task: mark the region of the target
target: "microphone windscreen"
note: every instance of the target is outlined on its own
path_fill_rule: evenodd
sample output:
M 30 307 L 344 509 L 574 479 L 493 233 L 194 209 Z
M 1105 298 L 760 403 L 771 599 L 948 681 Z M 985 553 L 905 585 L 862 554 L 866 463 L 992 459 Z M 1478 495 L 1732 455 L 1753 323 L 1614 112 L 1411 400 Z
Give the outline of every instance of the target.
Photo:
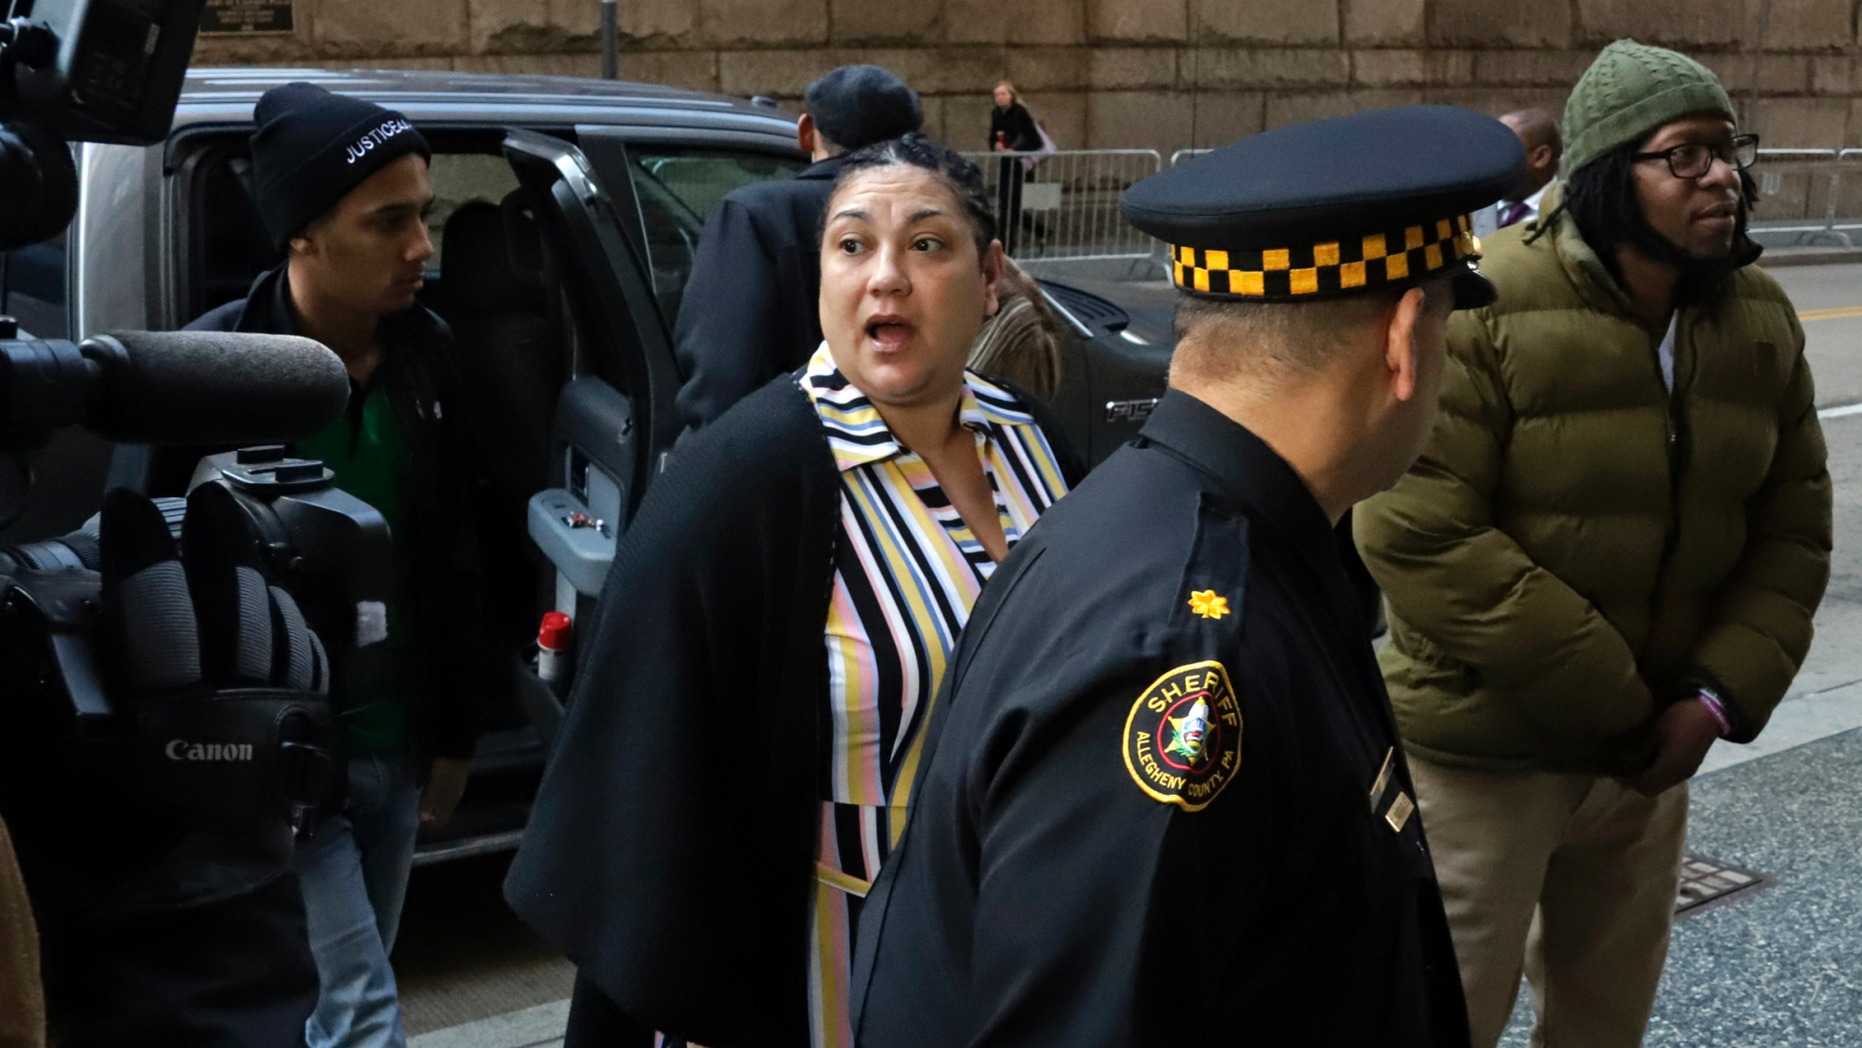
M 85 356 L 102 364 L 101 391 L 85 424 L 98 434 L 116 442 L 179 445 L 283 443 L 308 438 L 344 412 L 350 392 L 349 377 L 339 357 L 320 343 L 303 337 L 265 334 L 185 331 L 181 332 L 117 332 L 88 339 L 81 348 Z

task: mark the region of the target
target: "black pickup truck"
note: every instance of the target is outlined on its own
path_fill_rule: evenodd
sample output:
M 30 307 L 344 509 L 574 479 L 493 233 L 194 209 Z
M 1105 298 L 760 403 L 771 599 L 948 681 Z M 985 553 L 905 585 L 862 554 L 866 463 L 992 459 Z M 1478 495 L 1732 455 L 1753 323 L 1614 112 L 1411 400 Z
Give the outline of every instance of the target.
M 787 177 L 808 162 L 795 146 L 794 121 L 771 104 L 642 84 L 561 78 L 382 71 L 203 69 L 190 73 L 167 141 L 151 147 L 88 144 L 77 147 L 81 210 L 62 240 L 9 255 L 0 304 L 37 337 L 78 339 L 114 329 L 172 329 L 245 292 L 255 275 L 279 262 L 248 194 L 247 144 L 256 99 L 277 84 L 303 79 L 404 112 L 432 144 L 434 256 L 422 298 L 452 324 L 489 479 L 486 577 L 506 581 L 490 598 L 503 621 L 534 625 L 545 610 L 586 611 L 598 591 L 615 542 L 665 459 L 677 431 L 671 332 L 704 218 L 720 197 L 749 181 Z M 1122 309 L 1100 297 L 1050 282 L 1048 297 L 1068 326 L 1063 383 L 1052 400 L 1078 453 L 1095 464 L 1135 433 L 1162 390 L 1170 350 L 1132 336 Z M 471 788 L 452 827 L 422 840 L 418 862 L 515 846 L 558 707 L 512 644 L 509 685 L 478 747 Z M 105 486 L 138 481 L 137 451 L 69 431 L 36 456 L 42 486 L 26 514 L 0 535 L 0 546 L 32 541 L 70 530 L 94 512 Z M 603 526 L 570 528 L 563 519 L 579 513 Z

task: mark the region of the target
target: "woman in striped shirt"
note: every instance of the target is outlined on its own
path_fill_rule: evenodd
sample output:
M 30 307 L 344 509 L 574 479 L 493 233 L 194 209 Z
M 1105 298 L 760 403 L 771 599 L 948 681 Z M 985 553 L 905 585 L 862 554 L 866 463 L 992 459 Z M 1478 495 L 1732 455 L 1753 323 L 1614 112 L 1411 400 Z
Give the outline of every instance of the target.
M 1048 439 L 1015 394 L 963 368 L 984 317 L 995 313 L 1003 257 L 977 193 L 966 202 L 963 175 L 976 169 L 925 139 L 879 146 L 870 157 L 851 158 L 824 214 L 821 317 L 826 342 L 805 368 L 801 383 L 822 423 L 842 479 L 835 575 L 824 633 L 830 673 L 823 723 L 821 823 L 811 951 L 811 1024 L 815 1046 L 851 1045 L 846 994 L 852 932 L 863 896 L 901 830 L 925 741 L 923 730 L 950 654 L 986 579 L 1029 526 L 1068 489 Z
M 984 319 L 994 313 L 1004 260 L 975 165 L 915 134 L 849 155 L 823 217 L 820 312 L 825 342 L 805 367 L 766 386 L 680 446 L 618 548 L 589 653 L 507 894 L 522 916 L 581 965 L 571 1036 L 618 1008 L 667 1034 L 665 1044 L 850 1046 L 848 980 L 860 901 L 901 832 L 943 672 L 987 578 L 1031 525 L 1078 480 L 1079 469 L 1038 402 L 963 366 Z

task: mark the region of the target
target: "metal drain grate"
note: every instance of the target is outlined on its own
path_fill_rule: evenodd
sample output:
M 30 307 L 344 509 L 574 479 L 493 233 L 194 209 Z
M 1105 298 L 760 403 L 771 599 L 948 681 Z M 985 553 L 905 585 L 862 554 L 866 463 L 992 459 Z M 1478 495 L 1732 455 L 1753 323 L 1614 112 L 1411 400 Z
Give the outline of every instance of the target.
M 1744 898 L 1776 883 L 1776 878 L 1718 859 L 1685 851 L 1679 870 L 1680 879 L 1675 910 L 1677 918 L 1690 916 L 1718 905 Z

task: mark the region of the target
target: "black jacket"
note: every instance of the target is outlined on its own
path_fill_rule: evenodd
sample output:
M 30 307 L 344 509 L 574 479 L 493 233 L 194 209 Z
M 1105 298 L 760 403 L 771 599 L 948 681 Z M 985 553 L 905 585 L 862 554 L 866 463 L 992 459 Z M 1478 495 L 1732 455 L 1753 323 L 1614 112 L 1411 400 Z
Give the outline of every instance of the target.
M 808 1044 L 806 924 L 819 820 L 818 720 L 829 684 L 823 637 L 832 587 L 842 482 L 821 424 L 805 393 L 785 374 L 680 445 L 620 543 L 585 648 L 567 714 L 505 890 L 513 909 L 615 1003 L 644 1024 L 705 1044 L 739 1048 Z M 1070 484 L 1081 472 L 1042 405 L 1016 390 L 1048 436 Z
M 820 219 L 842 164 L 838 157 L 811 164 L 792 178 L 743 186 L 727 195 L 711 212 L 696 252 L 676 324 L 676 357 L 684 381 L 675 401 L 686 429 L 695 429 L 713 422 L 728 408 L 775 377 L 803 365 L 822 341 L 818 314 Z
M 1366 629 L 1365 598 L 1333 529 L 1297 475 L 1258 438 L 1195 398 L 1171 391 L 1135 443 L 1120 450 L 1031 530 L 986 588 L 952 661 L 907 831 L 864 903 L 853 968 L 856 1040 L 865 1048 L 1283 1043 L 1445 1048 L 1469 1043 L 1456 961 L 1400 745 Z
M 480 586 L 481 565 L 473 502 L 477 474 L 472 466 L 470 435 L 459 415 L 459 382 L 451 355 L 451 334 L 442 318 L 419 305 L 382 320 L 384 356 L 370 382 L 384 384 L 411 446 L 402 494 L 404 525 L 393 542 L 414 552 L 411 590 L 418 602 L 410 611 L 417 645 L 433 668 L 430 704 L 417 712 L 423 737 L 417 740 L 424 755 L 470 759 L 486 706 L 491 678 Z M 298 334 L 283 265 L 258 277 L 246 298 L 214 308 L 187 326 L 187 330 Z M 190 449 L 186 455 L 158 456 L 149 488 L 153 494 L 171 494 L 188 476 L 168 464 L 180 464 L 190 473 L 195 458 L 214 449 Z
M 994 148 L 999 133 L 1003 136 L 1009 150 L 1031 152 L 1038 151 L 1043 145 L 1036 123 L 1026 108 L 1018 103 L 1012 103 L 1007 107 L 992 108 L 989 138 L 989 147 Z

